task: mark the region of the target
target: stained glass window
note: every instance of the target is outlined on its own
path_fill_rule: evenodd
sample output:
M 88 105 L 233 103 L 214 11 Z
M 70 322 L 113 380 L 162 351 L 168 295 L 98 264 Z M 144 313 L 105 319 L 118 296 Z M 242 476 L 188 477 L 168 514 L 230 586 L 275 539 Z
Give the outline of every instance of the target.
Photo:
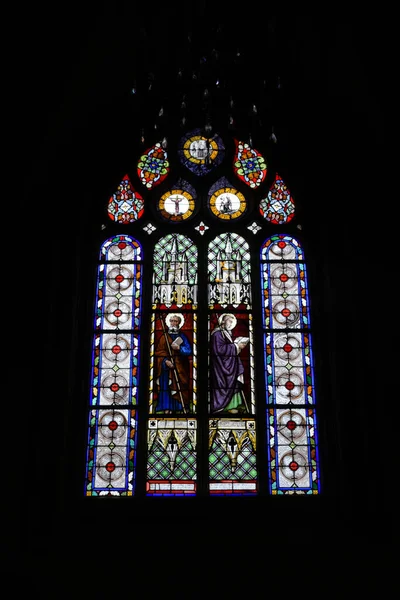
M 231 185 L 227 179 L 223 177 L 213 184 L 209 190 L 208 199 L 209 208 L 214 215 L 221 219 L 227 220 L 236 219 L 241 216 L 242 216 L 246 209 L 246 200 L 243 194 Z
M 240 179 L 250 187 L 255 188 L 259 187 L 266 177 L 267 173 L 267 166 L 264 158 L 259 151 L 255 149 L 246 142 L 235 140 L 236 148 L 236 153 L 234 159 L 234 171 L 238 178 Z
M 123 224 L 134 222 L 142 216 L 144 211 L 144 201 L 141 195 L 134 190 L 130 179 L 128 175 L 125 175 L 118 187 L 116 192 L 110 197 L 108 205 L 108 215 L 111 220 Z
M 310 494 L 319 492 L 319 476 L 313 366 L 308 294 L 306 270 L 302 248 L 296 239 L 288 235 L 278 234 L 266 240 L 261 250 L 262 273 L 265 374 L 269 460 L 269 474 L 270 490 L 272 494 Z
M 119 495 L 130 495 L 134 494 L 137 427 L 136 410 L 138 399 L 139 352 L 140 346 L 142 256 L 140 244 L 129 236 L 119 235 L 108 239 L 102 244 L 100 254 L 100 263 L 98 267 L 95 320 L 94 325 L 88 446 L 86 480 L 86 494 L 90 496 Z
M 222 162 L 225 152 L 225 148 L 221 138 L 216 134 L 210 138 L 205 137 L 200 130 L 195 130 L 181 138 L 179 148 L 179 154 L 181 162 L 184 165 L 191 171 L 197 175 L 205 175 L 211 171 Z
M 209 457 L 209 478 L 210 494 L 239 494 L 256 493 L 257 487 L 255 421 L 254 360 L 252 315 L 250 311 L 252 304 L 249 246 L 245 239 L 234 233 L 225 233 L 210 241 L 208 253 L 208 303 L 210 311 L 209 318 L 209 434 L 210 438 Z
M 199 232 L 200 235 L 204 235 L 204 234 L 209 228 L 203 221 L 199 221 L 201 222 L 194 228 Z
M 162 195 L 158 202 L 157 208 L 160 214 L 165 220 L 178 222 L 189 218 L 192 216 L 195 209 L 195 203 L 197 195 L 194 187 L 187 182 L 181 179 L 177 183 L 173 188 Z
M 275 178 L 266 197 L 261 199 L 260 204 L 260 212 L 263 217 L 274 224 L 282 224 L 290 222 L 294 216 L 295 210 L 294 200 L 287 186 L 277 172 Z
M 247 143 L 232 139 L 227 146 L 218 135 L 208 138 L 198 129 L 183 136 L 175 145 L 174 183 L 157 187 L 168 174 L 170 166 L 165 150 L 159 142 L 138 158 L 137 176 L 146 189 L 146 203 L 134 189 L 132 175 L 127 173 L 109 201 L 110 227 L 113 231 L 120 223 L 130 235 L 110 234 L 101 247 L 97 276 L 96 316 L 93 337 L 93 359 L 90 387 L 89 430 L 85 493 L 90 496 L 131 495 L 175 497 L 319 494 L 320 486 L 313 359 L 307 277 L 301 238 L 294 237 L 301 229 L 289 189 L 277 172 L 264 191 L 259 187 L 268 175 L 264 156 Z M 286 234 L 278 231 L 282 223 L 288 227 Z M 146 272 L 143 268 L 143 247 L 146 251 Z M 139 405 L 141 429 L 137 437 Z M 136 474 L 136 454 L 140 465 Z M 229 155 L 224 168 L 224 154 Z
M 137 171 L 139 178 L 144 186 L 150 189 L 159 184 L 166 178 L 169 172 L 169 163 L 166 150 L 163 147 L 161 142 L 158 142 L 142 154 L 138 162 Z
M 189 238 L 178 234 L 169 234 L 157 242 L 154 250 L 150 357 L 149 409 L 148 434 L 147 489 L 148 495 L 189 495 L 196 493 L 197 465 L 197 421 L 196 417 L 197 407 L 197 313 L 197 248 Z

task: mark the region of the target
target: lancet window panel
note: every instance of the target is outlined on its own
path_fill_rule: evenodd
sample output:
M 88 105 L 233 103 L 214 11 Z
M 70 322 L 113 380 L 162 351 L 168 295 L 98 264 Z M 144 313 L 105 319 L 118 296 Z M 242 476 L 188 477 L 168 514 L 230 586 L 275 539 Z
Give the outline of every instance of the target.
M 252 495 L 258 492 L 258 480 L 256 460 L 255 382 L 253 326 L 251 281 L 250 252 L 248 242 L 238 234 L 229 232 L 218 236 L 211 241 L 208 247 L 208 303 L 209 309 L 208 330 L 209 339 L 208 365 L 209 447 L 208 451 L 209 471 L 209 495 Z
M 198 299 L 197 276 L 197 248 L 191 239 L 180 234 L 168 234 L 155 244 L 153 258 L 153 278 L 152 301 L 153 311 L 151 317 L 150 344 L 149 418 L 147 430 L 147 470 L 146 495 L 194 495 L 197 490 L 197 441 L 198 423 L 195 417 L 197 410 L 197 305 Z
M 195 412 L 197 400 L 196 380 L 197 374 L 197 316 L 196 312 L 198 296 L 197 281 L 197 248 L 189 238 L 180 234 L 168 234 L 155 244 L 153 259 L 153 283 L 152 296 L 153 310 L 151 322 L 150 347 L 150 384 L 149 389 L 150 413 L 168 412 L 164 414 L 176 413 L 181 411 L 186 414 Z
M 316 413 L 313 406 L 315 393 L 306 268 L 302 249 L 298 241 L 291 236 L 281 234 L 270 237 L 263 245 L 261 255 L 265 373 L 269 461 L 269 485 L 272 494 L 311 494 L 320 493 L 316 419 Z
M 129 495 L 134 494 L 137 426 L 136 407 L 138 399 L 140 334 L 142 257 L 140 244 L 129 236 L 119 235 L 108 239 L 102 244 L 98 269 L 93 341 L 87 459 L 85 490 L 88 496 Z

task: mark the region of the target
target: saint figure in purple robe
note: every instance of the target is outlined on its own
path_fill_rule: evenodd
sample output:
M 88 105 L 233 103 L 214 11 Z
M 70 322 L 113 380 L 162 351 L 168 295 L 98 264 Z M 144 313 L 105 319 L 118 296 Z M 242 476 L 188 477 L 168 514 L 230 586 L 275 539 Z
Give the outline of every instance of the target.
M 248 342 L 248 338 L 241 337 L 234 339 L 232 335 L 232 330 L 236 324 L 236 318 L 233 314 L 227 313 L 223 313 L 218 320 L 219 326 L 214 329 L 211 334 L 210 365 L 210 382 L 211 404 L 211 413 L 226 411 L 231 413 L 248 412 L 247 404 L 243 393 L 244 375 L 244 368 L 241 360 L 239 356 L 240 351 L 245 347 Z

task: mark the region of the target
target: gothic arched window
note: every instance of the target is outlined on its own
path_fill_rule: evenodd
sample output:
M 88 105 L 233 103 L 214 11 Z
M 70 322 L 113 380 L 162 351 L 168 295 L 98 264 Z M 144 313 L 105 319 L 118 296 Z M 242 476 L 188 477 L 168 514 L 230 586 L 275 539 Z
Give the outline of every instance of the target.
M 311 493 L 318 491 L 317 436 L 315 421 L 313 364 L 306 268 L 301 246 L 294 237 L 282 234 L 276 234 L 267 239 L 261 248 L 261 271 L 263 294 L 263 316 L 266 402 L 268 407 L 269 467 L 270 493 L 294 492 L 301 490 Z
M 197 466 L 197 384 L 197 316 L 196 312 L 198 300 L 197 271 L 197 249 L 192 240 L 180 234 L 172 233 L 162 238 L 155 244 L 153 258 L 152 309 L 150 343 L 150 370 L 148 438 L 147 477 L 147 494 L 192 494 L 196 492 Z
M 117 235 L 106 240 L 101 246 L 98 270 L 93 345 L 86 485 L 86 492 L 91 495 L 131 495 L 134 491 L 135 467 L 135 452 L 137 425 L 136 407 L 138 402 L 138 373 L 140 366 L 141 292 L 142 282 L 142 266 L 141 245 L 129 235 Z
M 293 198 L 284 180 L 274 169 L 270 174 L 264 154 L 247 142 L 194 129 L 168 147 L 165 140 L 157 142 L 146 151 L 138 152 L 135 170 L 123 177 L 108 205 L 108 237 L 101 247 L 93 353 L 86 487 L 86 495 L 206 496 L 211 495 L 318 494 L 319 483 L 313 364 L 306 268 Z M 143 467 L 135 474 L 136 458 Z

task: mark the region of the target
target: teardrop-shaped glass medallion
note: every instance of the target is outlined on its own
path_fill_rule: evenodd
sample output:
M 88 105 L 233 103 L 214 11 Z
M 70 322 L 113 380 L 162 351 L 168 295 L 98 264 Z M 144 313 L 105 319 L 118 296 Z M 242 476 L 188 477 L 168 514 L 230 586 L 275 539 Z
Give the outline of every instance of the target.
M 177 222 L 188 219 L 192 216 L 195 209 L 196 193 L 195 189 L 187 182 L 180 178 L 172 188 L 172 189 L 163 194 L 159 200 L 157 205 L 157 209 L 162 218 L 169 221 L 173 221 Z
M 138 175 L 143 185 L 150 189 L 151 188 L 161 183 L 167 176 L 169 172 L 169 164 L 166 150 L 162 147 L 162 143 L 158 142 L 143 154 L 138 161 L 137 170 Z
M 181 163 L 194 173 L 200 176 L 205 175 L 222 162 L 225 152 L 225 148 L 221 138 L 216 134 L 210 138 L 204 137 L 201 133 L 201 129 L 197 129 L 182 137 L 179 144 L 179 155 Z
M 247 203 L 243 194 L 231 185 L 225 177 L 222 177 L 216 182 L 211 187 L 208 193 L 208 205 L 212 213 L 219 218 L 225 220 L 229 220 L 238 218 L 242 216 L 246 209 Z
M 121 224 L 125 224 L 134 222 L 142 216 L 144 211 L 144 201 L 142 197 L 132 186 L 129 176 L 126 174 L 118 186 L 117 190 L 110 198 L 108 204 L 108 215 L 110 219 Z
M 262 216 L 267 220 L 273 224 L 285 224 L 293 219 L 295 212 L 295 206 L 293 198 L 287 186 L 279 175 L 280 174 L 276 173 L 275 180 L 271 186 L 266 198 L 263 198 L 260 202 L 259 209 Z
M 234 158 L 234 172 L 240 179 L 250 187 L 253 188 L 259 187 L 264 180 L 267 174 L 267 165 L 265 159 L 260 153 L 245 142 L 235 140 L 236 148 L 236 152 Z

